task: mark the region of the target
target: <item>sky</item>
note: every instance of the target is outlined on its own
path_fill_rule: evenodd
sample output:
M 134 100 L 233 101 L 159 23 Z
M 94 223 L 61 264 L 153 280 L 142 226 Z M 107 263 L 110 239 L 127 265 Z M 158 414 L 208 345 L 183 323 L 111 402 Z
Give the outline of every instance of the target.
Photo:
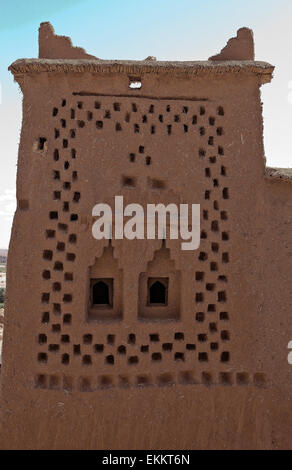
M 125 59 L 140 60 L 150 55 L 160 60 L 204 60 L 220 51 L 230 37 L 235 36 L 238 29 L 243 26 L 253 28 L 255 38 L 256 59 L 266 61 L 276 66 L 273 82 L 262 87 L 265 152 L 268 165 L 278 167 L 292 167 L 291 129 L 292 123 L 292 30 L 291 26 L 292 14 L 292 4 L 291 0 L 190 0 L 50 0 L 12 0 L 8 2 L 1 1 L 0 28 L 0 174 L 1 178 L 0 193 L 0 248 L 7 248 L 9 244 L 11 225 L 15 208 L 15 191 L 18 148 L 21 124 L 21 93 L 11 74 L 6 69 L 15 60 L 21 58 L 36 58 L 38 54 L 38 27 L 41 22 L 50 21 L 57 34 L 70 36 L 75 46 L 84 47 L 88 53 L 104 59 Z

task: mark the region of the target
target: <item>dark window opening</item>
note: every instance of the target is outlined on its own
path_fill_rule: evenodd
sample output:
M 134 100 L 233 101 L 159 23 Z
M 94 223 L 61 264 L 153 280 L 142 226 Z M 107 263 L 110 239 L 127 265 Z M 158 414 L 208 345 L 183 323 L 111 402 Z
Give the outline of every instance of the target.
M 93 307 L 98 306 L 108 307 L 112 307 L 113 301 L 113 279 L 96 279 L 91 281 L 91 290 L 92 300 L 91 302 Z
M 167 305 L 168 287 L 168 278 L 149 278 L 148 281 L 148 304 L 151 305 Z
M 93 304 L 109 304 L 109 288 L 103 281 L 96 283 L 93 287 Z
M 45 145 L 47 141 L 47 139 L 43 137 L 40 137 L 38 141 L 38 150 L 46 150 Z

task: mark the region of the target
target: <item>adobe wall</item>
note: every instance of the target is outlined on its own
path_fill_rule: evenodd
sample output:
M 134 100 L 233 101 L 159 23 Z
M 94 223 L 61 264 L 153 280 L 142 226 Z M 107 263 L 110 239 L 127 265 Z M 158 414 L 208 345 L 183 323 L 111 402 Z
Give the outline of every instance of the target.
M 291 325 L 289 318 L 290 294 L 289 283 L 291 234 L 289 230 L 291 183 L 268 175 L 265 168 L 259 86 L 270 80 L 273 68 L 268 64 L 253 62 L 185 63 L 80 61 L 39 59 L 16 62 L 11 69 L 20 84 L 23 94 L 23 123 L 19 153 L 17 189 L 18 208 L 15 215 L 9 254 L 1 394 L 2 448 L 132 448 L 196 448 L 286 448 L 291 446 L 289 407 L 290 384 L 287 351 Z M 125 203 L 184 203 L 201 205 L 201 244 L 197 251 L 180 251 L 181 240 L 127 240 L 97 241 L 91 236 L 92 208 L 98 202 L 112 202 L 115 195 L 123 195 Z M 113 313 L 93 311 L 89 305 L 91 278 L 113 278 L 118 292 Z M 146 310 L 145 303 L 146 279 L 160 276 L 169 278 L 171 293 L 169 309 Z M 129 89 L 129 82 L 133 77 L 141 79 L 142 89 Z

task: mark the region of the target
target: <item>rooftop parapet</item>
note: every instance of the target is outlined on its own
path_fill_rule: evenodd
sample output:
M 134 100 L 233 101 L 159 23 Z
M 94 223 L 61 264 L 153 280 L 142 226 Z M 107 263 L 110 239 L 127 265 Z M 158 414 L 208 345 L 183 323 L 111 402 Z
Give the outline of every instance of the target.
M 27 73 L 53 72 L 55 73 L 86 72 L 103 74 L 110 73 L 122 73 L 136 75 L 165 73 L 173 75 L 199 76 L 233 74 L 254 74 L 259 77 L 261 84 L 270 82 L 274 68 L 271 64 L 254 60 L 254 51 L 253 32 L 247 28 L 242 28 L 238 30 L 236 38 L 231 38 L 220 54 L 213 56 L 207 61 L 158 61 L 152 55 L 141 61 L 121 60 L 102 60 L 86 53 L 84 49 L 77 47 L 73 47 L 72 42 L 69 37 L 55 35 L 53 27 L 50 23 L 41 23 L 39 31 L 39 59 L 20 59 L 13 63 L 9 68 L 15 77 Z

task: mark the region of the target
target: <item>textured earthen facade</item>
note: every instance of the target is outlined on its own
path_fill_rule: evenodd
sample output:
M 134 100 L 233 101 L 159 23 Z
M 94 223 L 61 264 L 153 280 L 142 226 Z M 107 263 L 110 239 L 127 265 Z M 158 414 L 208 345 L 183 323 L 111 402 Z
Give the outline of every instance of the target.
M 72 46 L 68 38 L 55 37 L 51 26 L 45 22 L 40 28 L 40 58 L 17 60 L 10 68 L 23 93 L 23 122 L 19 154 L 17 186 L 18 208 L 15 215 L 8 261 L 8 279 L 1 386 L 1 439 L 3 448 L 167 449 L 291 448 L 291 368 L 287 360 L 287 344 L 292 337 L 291 306 L 292 239 L 291 228 L 292 190 L 289 172 L 265 168 L 260 86 L 271 81 L 273 66 L 254 60 L 252 33 L 244 27 L 218 55 L 205 62 L 158 62 L 152 56 L 141 62 L 99 60 Z M 98 202 L 113 203 L 114 195 L 123 195 L 125 203 L 201 204 L 201 244 L 197 251 L 181 251 L 181 240 L 95 240 L 91 234 L 93 206 Z M 148 296 L 158 285 L 168 293 L 164 305 L 152 306 Z M 94 297 L 104 295 L 103 306 L 95 307 Z

